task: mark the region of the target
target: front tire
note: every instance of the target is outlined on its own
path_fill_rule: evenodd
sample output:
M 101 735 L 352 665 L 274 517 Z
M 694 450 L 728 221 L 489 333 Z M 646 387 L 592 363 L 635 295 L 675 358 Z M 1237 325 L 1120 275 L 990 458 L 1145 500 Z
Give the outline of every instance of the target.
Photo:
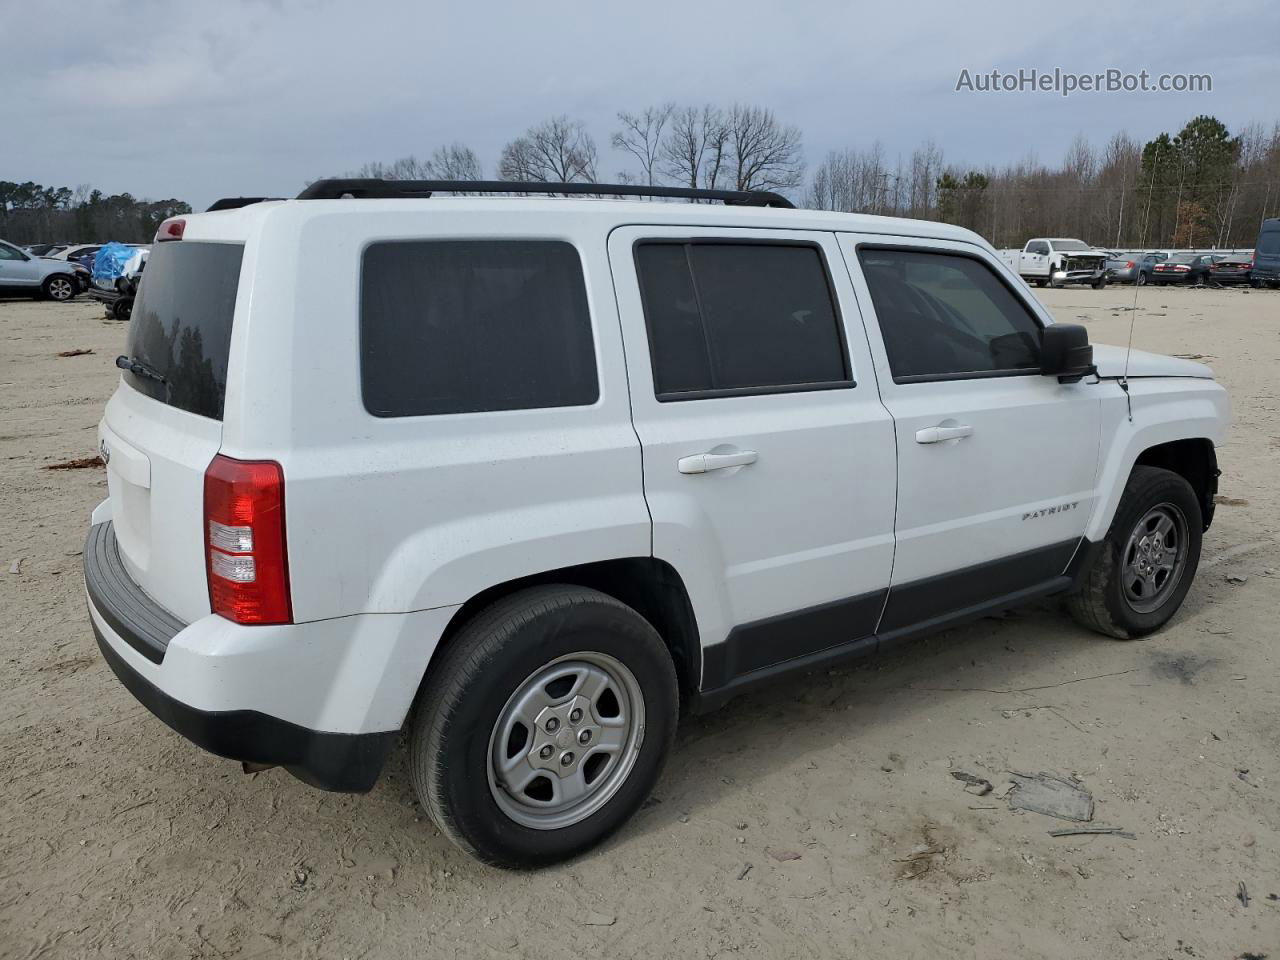
M 523 590 L 499 601 L 462 627 L 430 674 L 415 715 L 410 749 L 412 780 L 419 799 L 436 825 L 456 845 L 486 863 L 513 868 L 537 867 L 568 859 L 594 846 L 625 823 L 652 791 L 675 736 L 679 698 L 672 656 L 653 627 L 635 611 L 602 592 L 571 586 L 546 586 Z
M 1077 621 L 1095 631 L 1119 639 L 1138 639 L 1163 627 L 1180 607 L 1197 570 L 1202 544 L 1202 513 L 1196 494 L 1186 479 L 1171 471 L 1147 466 L 1134 467 L 1112 524 L 1091 565 L 1068 598 L 1068 608 Z
M 77 283 L 73 279 L 60 275 L 55 275 L 46 279 L 41 288 L 42 295 L 47 299 L 57 302 L 65 302 L 70 300 L 77 294 Z
M 1140 272 L 1135 282 L 1139 286 L 1146 285 L 1148 281 L 1146 272 Z

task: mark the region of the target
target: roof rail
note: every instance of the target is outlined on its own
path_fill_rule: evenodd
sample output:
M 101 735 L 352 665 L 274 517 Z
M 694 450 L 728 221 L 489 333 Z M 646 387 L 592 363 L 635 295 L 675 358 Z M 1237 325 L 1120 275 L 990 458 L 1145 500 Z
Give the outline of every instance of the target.
M 285 199 L 284 198 L 262 197 L 229 197 L 218 199 L 208 207 L 206 212 L 213 212 L 223 210 L 236 209 L 262 202 Z
M 299 194 L 297 199 L 382 198 L 414 197 L 425 198 L 435 193 L 466 193 L 547 194 L 659 198 L 720 201 L 728 205 L 763 207 L 793 208 L 793 204 L 783 196 L 770 191 L 745 191 L 620 184 L 494 181 L 346 179 L 324 179 L 312 183 Z

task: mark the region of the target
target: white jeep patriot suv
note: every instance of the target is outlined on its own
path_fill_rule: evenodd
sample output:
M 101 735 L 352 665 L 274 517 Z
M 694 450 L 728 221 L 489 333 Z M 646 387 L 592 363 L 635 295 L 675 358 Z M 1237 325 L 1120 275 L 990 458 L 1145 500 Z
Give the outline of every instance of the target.
M 416 792 L 441 831 L 481 860 L 511 866 L 547 864 L 579 853 L 622 825 L 649 794 L 672 742 L 680 706 L 705 710 L 765 680 L 863 654 L 998 608 L 1057 593 L 1085 625 L 1119 639 L 1161 628 L 1188 593 L 1212 513 L 1229 398 L 1202 364 L 1135 352 L 1091 346 L 1082 327 L 1056 323 L 988 244 L 969 231 L 934 223 L 800 210 L 771 194 L 600 186 L 321 180 L 292 201 L 229 201 L 162 225 L 133 311 L 120 380 L 99 427 L 110 497 L 94 510 L 84 560 L 90 616 L 103 656 L 128 689 L 164 722 L 205 749 L 251 766 L 278 765 L 321 789 L 369 791 L 404 728 Z M 574 191 L 723 203 L 569 198 Z M 493 196 L 514 189 L 562 197 Z

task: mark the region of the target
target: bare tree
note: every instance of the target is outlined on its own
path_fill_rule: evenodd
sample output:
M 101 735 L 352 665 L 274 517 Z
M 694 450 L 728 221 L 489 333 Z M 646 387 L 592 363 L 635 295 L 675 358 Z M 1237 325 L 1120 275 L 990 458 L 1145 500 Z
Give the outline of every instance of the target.
M 561 115 L 530 128 L 503 148 L 497 168 L 503 180 L 529 182 L 594 182 L 597 178 L 597 150 L 593 140 L 583 124 Z
M 660 145 L 657 167 L 659 171 L 682 186 L 712 188 L 719 186 L 724 170 L 729 131 L 723 112 L 710 105 L 700 107 L 686 107 L 675 110 L 670 119 L 668 132 Z
M 470 147 L 456 141 L 448 145 L 437 147 L 425 165 L 431 179 L 470 181 L 480 180 L 483 176 L 481 165 L 477 156 Z
M 802 181 L 804 169 L 801 132 L 797 126 L 780 124 L 771 110 L 759 106 L 736 105 L 728 112 L 728 151 L 736 190 L 789 190 L 798 187 Z
M 664 129 L 675 109 L 675 104 L 670 102 L 654 107 L 647 107 L 639 115 L 620 110 L 617 116 L 622 125 L 622 129 L 613 133 L 611 143 L 613 147 L 631 154 L 640 163 L 641 173 L 639 179 L 624 173 L 619 177 L 625 182 L 637 181 L 652 186 L 657 182 Z

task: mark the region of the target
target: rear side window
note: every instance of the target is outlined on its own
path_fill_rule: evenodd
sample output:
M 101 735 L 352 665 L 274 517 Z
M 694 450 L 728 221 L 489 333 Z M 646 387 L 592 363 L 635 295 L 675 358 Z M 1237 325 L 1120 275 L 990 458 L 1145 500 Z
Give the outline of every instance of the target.
M 964 255 L 894 249 L 862 248 L 859 255 L 875 309 L 893 377 L 898 382 L 1038 372 L 1041 327 L 1029 310 L 984 262 Z
M 1275 228 L 1268 228 L 1261 233 L 1257 242 L 1257 246 L 1256 253 L 1266 256 L 1272 256 L 1280 254 L 1280 227 Z
M 389 241 L 370 245 L 364 252 L 361 287 L 361 368 L 363 403 L 370 413 L 384 417 L 412 416 L 592 405 L 599 395 L 593 338 L 581 263 L 576 249 L 564 241 Z
M 126 348 L 127 355 L 152 369 L 164 381 L 127 371 L 122 375 L 133 388 L 163 403 L 207 418 L 222 420 L 230 340 L 243 251 L 241 244 L 190 241 L 157 243 L 151 248 L 130 322 Z
M 635 257 L 644 307 L 656 393 L 659 401 L 693 399 L 698 397 L 818 389 L 851 385 L 846 351 L 831 288 L 819 248 L 809 244 L 738 243 L 711 241 L 644 241 L 635 247 Z

